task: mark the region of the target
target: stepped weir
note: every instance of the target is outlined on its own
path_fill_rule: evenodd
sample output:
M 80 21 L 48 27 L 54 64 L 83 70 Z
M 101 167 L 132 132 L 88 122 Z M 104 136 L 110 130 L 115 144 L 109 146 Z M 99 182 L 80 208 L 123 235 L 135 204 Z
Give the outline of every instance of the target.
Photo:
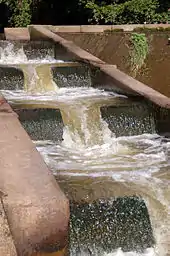
M 1 205 L 2 209 L 0 235 L 2 239 L 0 246 L 0 255 L 19 256 L 47 255 L 96 256 L 125 256 L 158 256 L 170 255 L 170 221 L 169 202 L 170 198 L 169 177 L 170 148 L 168 127 L 170 102 L 168 98 L 119 71 L 116 67 L 105 63 L 52 32 L 51 30 L 41 26 L 29 26 L 31 41 L 0 41 L 0 92 L 2 96 L 0 103 L 0 140 L 2 144 L 0 155 L 2 167 L 1 172 Z

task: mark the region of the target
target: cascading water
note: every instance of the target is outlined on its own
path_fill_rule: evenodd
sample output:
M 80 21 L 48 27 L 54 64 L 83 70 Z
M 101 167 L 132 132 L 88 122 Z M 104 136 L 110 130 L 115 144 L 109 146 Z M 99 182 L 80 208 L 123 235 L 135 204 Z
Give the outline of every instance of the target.
M 126 136 L 116 137 L 114 133 L 109 129 L 113 122 L 119 122 L 114 118 L 108 125 L 101 116 L 100 109 L 104 106 L 124 106 L 124 109 L 130 105 L 128 98 L 123 96 L 91 88 L 82 87 L 80 88 L 61 88 L 56 91 L 43 93 L 32 94 L 33 89 L 31 92 L 1 90 L 2 93 L 15 108 L 45 108 L 60 109 L 64 125 L 63 142 L 47 141 L 35 141 L 37 148 L 45 159 L 45 161 L 56 177 L 67 195 L 74 201 L 83 201 L 87 202 L 88 212 L 83 208 L 76 217 L 78 229 L 70 231 L 76 238 L 71 239 L 73 243 L 70 254 L 72 255 L 133 256 L 141 255 L 146 256 L 161 256 L 168 255 L 168 251 L 170 247 L 170 193 L 169 182 L 170 174 L 169 170 L 170 164 L 170 144 L 169 140 L 155 134 L 154 125 L 154 120 L 148 121 L 152 116 L 148 115 L 145 123 L 146 133 L 142 135 L 143 127 L 140 134 L 140 128 L 143 120 L 140 119 L 132 124 L 132 119 L 131 117 L 122 123 L 125 126 L 128 121 L 131 125 L 124 127 L 132 130 L 138 126 L 139 135 L 135 136 Z M 132 252 L 128 246 L 121 248 L 115 248 L 113 244 L 113 250 L 107 251 L 97 247 L 95 243 L 91 244 L 84 233 L 83 239 L 79 234 L 83 225 L 83 220 L 78 216 L 83 216 L 84 211 L 86 215 L 90 211 L 90 217 L 95 219 L 95 224 L 105 234 L 111 232 L 111 228 L 113 224 L 111 216 L 112 212 L 102 212 L 104 216 L 101 222 L 96 219 L 93 202 L 95 200 L 104 199 L 109 200 L 107 204 L 111 205 L 113 200 L 108 198 L 117 198 L 122 197 L 129 197 L 136 196 L 143 199 L 147 206 L 151 222 L 156 243 L 154 247 L 148 242 L 142 251 Z M 10 56 L 8 51 L 1 49 L 1 64 L 7 64 L 14 63 L 14 58 L 20 66 L 27 61 L 23 54 L 22 48 L 14 55 L 12 49 Z M 90 226 L 88 230 L 88 236 L 93 241 L 94 235 L 92 230 L 94 227 Z M 74 246 L 80 245 L 84 241 L 88 241 L 87 249 L 83 243 L 81 248 L 77 252 Z M 97 207 L 99 216 L 103 208 L 107 211 L 108 207 L 100 208 L 100 205 L 105 203 L 101 202 Z M 119 237 L 119 230 L 116 230 L 114 235 L 109 233 L 108 239 L 112 236 Z M 149 239 L 144 231 L 144 237 L 140 236 L 141 241 Z M 114 129 L 121 129 L 121 118 L 118 126 L 114 126 Z M 33 82 L 31 86 L 36 89 L 36 83 Z M 41 81 L 46 83 L 44 76 Z M 47 69 L 43 67 L 42 74 Z M 31 73 L 29 71 L 28 76 L 30 80 Z M 119 209 L 115 209 L 115 216 Z M 126 213 L 122 211 L 122 218 Z M 123 236 L 122 241 L 128 239 Z M 8 54 L 10 58 L 4 57 Z M 110 244 L 109 239 L 106 243 Z M 29 87 L 31 82 L 29 79 Z
M 24 75 L 24 87 L 26 91 L 36 92 L 53 91 L 57 89 L 57 86 L 53 80 L 52 74 L 51 71 L 51 65 L 57 65 L 57 63 L 63 63 L 63 61 L 59 60 L 57 61 L 53 58 L 47 55 L 44 59 L 28 59 L 24 51 L 23 47 L 21 48 L 15 47 L 13 43 L 8 43 L 6 47 L 4 48 L 0 47 L 0 65 L 5 67 L 6 66 L 13 67 L 17 69 L 21 69 Z M 45 84 L 46 86 L 43 85 Z

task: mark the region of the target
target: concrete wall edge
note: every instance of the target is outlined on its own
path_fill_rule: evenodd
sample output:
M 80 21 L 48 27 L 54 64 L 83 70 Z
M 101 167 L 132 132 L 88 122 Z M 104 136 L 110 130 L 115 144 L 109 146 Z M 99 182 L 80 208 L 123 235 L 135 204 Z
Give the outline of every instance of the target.
M 0 188 L 2 192 L 2 201 L 4 210 L 7 218 L 8 224 L 14 243 L 17 252 L 17 256 L 32 255 L 35 253 L 39 253 L 56 252 L 61 250 L 66 247 L 68 240 L 69 210 L 69 204 L 68 200 L 64 194 L 60 189 L 54 177 L 47 167 L 32 141 L 20 123 L 16 114 L 4 98 L 0 95 L 0 134 L 1 146 L 0 157 L 2 161 L 0 171 L 1 178 L 0 183 Z M 8 256 L 15 256 L 15 254 L 11 255 Z
M 102 33 L 111 31 L 112 32 L 132 32 L 136 29 L 151 29 L 151 31 L 155 29 L 159 29 L 158 30 L 164 29 L 170 31 L 170 24 L 126 24 L 122 25 L 59 25 L 61 26 L 55 25 L 45 25 L 43 26 L 51 30 L 52 32 L 57 33 Z M 22 27 L 16 28 L 7 28 L 9 27 L 4 28 L 4 31 L 6 40 L 30 40 L 29 31 L 28 26 L 27 28 Z M 36 25 L 37 27 L 42 25 Z

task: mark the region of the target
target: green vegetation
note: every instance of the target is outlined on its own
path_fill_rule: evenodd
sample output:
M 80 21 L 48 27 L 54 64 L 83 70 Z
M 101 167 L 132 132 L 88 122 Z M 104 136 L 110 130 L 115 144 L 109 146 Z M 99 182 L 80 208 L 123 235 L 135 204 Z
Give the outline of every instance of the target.
M 163 23 L 170 22 L 170 11 L 168 11 L 170 7 L 170 1 L 168 0 L 97 0 L 62 0 L 64 1 L 49 0 L 0 0 L 0 4 L 5 4 L 8 8 L 8 14 L 3 12 L 0 7 L 0 24 L 5 24 L 4 19 L 7 18 L 8 24 L 10 26 L 26 26 L 31 23 L 38 24 L 59 24 L 57 25 L 72 24 L 125 24 L 152 23 Z
M 138 70 L 142 67 L 144 63 L 146 58 L 149 51 L 148 43 L 145 34 L 132 33 L 130 40 L 131 45 L 130 48 L 130 59 L 132 75 L 135 76 L 136 76 Z
M 166 1 L 152 0 L 129 0 L 125 1 L 121 0 L 107 0 L 103 1 L 93 0 L 82 0 L 82 1 L 87 9 L 91 10 L 91 21 L 100 24 L 100 23 L 123 24 L 135 24 L 147 22 L 148 23 L 163 22 L 165 23 L 170 21 L 170 15 L 168 9 L 170 6 L 170 2 Z
M 32 0 L 22 0 L 18 1 L 14 0 L 0 0 L 0 3 L 3 3 L 7 5 L 9 9 L 10 13 L 11 11 L 11 15 L 9 18 L 9 22 L 11 26 L 20 27 L 25 27 L 31 23 L 31 19 L 32 17 L 31 12 L 31 8 Z

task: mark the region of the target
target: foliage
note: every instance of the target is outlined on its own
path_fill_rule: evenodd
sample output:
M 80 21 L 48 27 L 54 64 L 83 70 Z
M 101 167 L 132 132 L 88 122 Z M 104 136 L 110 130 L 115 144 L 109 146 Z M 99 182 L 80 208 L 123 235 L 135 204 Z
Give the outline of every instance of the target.
M 8 20 L 8 25 L 13 26 L 26 26 L 31 23 L 38 24 L 56 24 L 61 25 L 68 24 L 66 25 L 87 24 L 91 23 L 98 24 L 135 24 L 147 22 L 148 23 L 155 23 L 166 22 L 170 21 L 170 12 L 168 12 L 168 8 L 170 8 L 170 1 L 168 0 L 98 0 L 61 0 L 63 1 L 50 0 L 0 0 L 0 3 L 3 3 L 7 5 L 9 9 Z M 4 18 L 2 18 L 2 14 L 0 11 L 0 24 Z
M 130 40 L 131 45 L 130 50 L 130 54 L 131 70 L 133 75 L 136 76 L 137 71 L 142 67 L 144 63 L 146 58 L 149 51 L 148 43 L 145 34 L 132 33 Z
M 170 20 L 170 16 L 168 12 L 168 6 L 166 3 L 166 8 L 162 8 L 162 6 L 159 1 L 160 0 L 126 0 L 128 1 L 114 0 L 110 1 L 106 0 L 103 2 L 99 2 L 96 0 L 82 0 L 83 5 L 84 4 L 85 8 L 87 8 L 91 10 L 91 21 L 93 21 L 98 24 L 106 23 L 117 24 L 135 24 L 147 22 L 147 23 L 162 22 L 166 22 Z M 169 2 L 169 6 L 170 8 L 170 4 Z
M 20 2 L 20 7 L 18 6 L 15 7 L 14 12 L 12 18 L 12 22 L 14 25 L 14 26 L 18 27 L 22 26 L 20 27 L 25 27 L 31 23 L 31 11 L 30 6 L 31 8 L 31 1 L 33 0 L 22 0 L 21 4 Z
M 9 9 L 10 10 L 12 14 L 9 21 L 12 26 L 19 27 L 25 27 L 31 23 L 31 8 L 32 0 L 19 0 L 21 1 L 13 0 L 0 0 L 0 3 L 4 3 L 8 5 Z

